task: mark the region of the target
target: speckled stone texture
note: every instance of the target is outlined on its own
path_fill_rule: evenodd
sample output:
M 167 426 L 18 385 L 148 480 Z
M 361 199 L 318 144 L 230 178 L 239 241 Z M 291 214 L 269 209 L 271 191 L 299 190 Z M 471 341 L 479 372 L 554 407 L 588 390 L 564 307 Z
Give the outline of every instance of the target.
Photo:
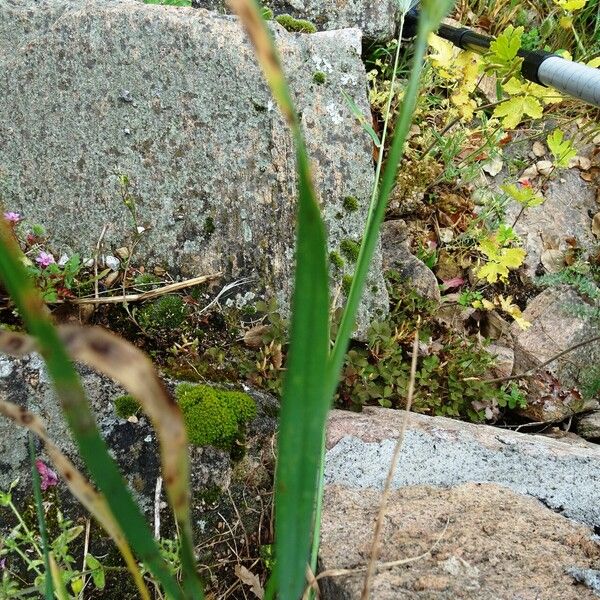
M 289 14 L 295 17 L 309 20 L 320 30 L 331 30 L 352 27 L 359 27 L 367 40 L 388 41 L 394 37 L 400 16 L 399 4 L 398 0 L 267 0 L 262 3 L 272 9 L 275 15 Z M 204 8 L 218 11 L 222 13 L 229 11 L 226 0 L 192 0 L 192 5 L 199 8 Z
M 284 312 L 290 297 L 293 266 L 296 192 L 295 157 L 290 135 L 271 97 L 246 36 L 236 18 L 202 10 L 147 5 L 131 0 L 1 0 L 0 11 L 0 195 L 7 209 L 23 212 L 29 220 L 45 224 L 57 252 L 78 250 L 90 256 L 104 224 L 111 224 L 105 239 L 113 250 L 131 240 L 133 224 L 120 196 L 119 173 L 130 177 L 140 224 L 147 228 L 134 260 L 147 265 L 159 264 L 186 277 L 222 271 L 226 280 L 252 276 L 251 291 L 277 297 Z M 368 200 L 374 176 L 370 138 L 349 111 L 341 92 L 347 92 L 368 115 L 365 70 L 360 58 L 361 34 L 357 29 L 306 35 L 290 34 L 274 23 L 273 29 L 305 132 L 314 168 L 314 178 L 328 228 L 330 250 L 337 250 L 342 239 L 360 239 L 366 218 Z M 377 252 L 369 285 L 370 293 L 361 310 L 360 325 L 363 330 L 370 318 L 386 311 L 387 299 Z M 342 208 L 345 196 L 357 196 L 361 208 L 352 214 Z M 324 71 L 327 81 L 321 86 L 312 80 L 315 71 Z M 332 271 L 332 282 L 339 290 L 342 274 Z M 352 264 L 345 264 L 346 273 L 353 272 Z
M 498 485 L 473 483 L 445 489 L 423 486 L 408 487 L 391 494 L 382 530 L 380 564 L 420 557 L 395 567 L 381 568 L 373 579 L 370 597 L 376 600 L 591 600 L 597 598 L 591 588 L 600 555 L 600 547 L 589 529 L 553 512 L 539 502 Z M 364 568 L 371 551 L 373 526 L 381 494 L 376 490 L 359 490 L 330 485 L 325 492 L 320 559 L 322 570 Z M 365 571 L 359 571 L 352 575 L 322 578 L 320 584 L 323 600 L 359 600 Z
M 600 447 L 593 444 L 579 446 L 546 437 L 515 432 L 484 425 L 477 425 L 439 417 L 411 414 L 398 467 L 392 484 L 395 489 L 418 485 L 446 487 L 472 482 L 494 483 L 533 497 L 566 516 L 594 527 L 600 527 Z M 336 410 L 331 412 L 328 429 L 325 480 L 327 484 L 359 489 L 373 488 L 382 490 L 404 415 L 404 411 L 370 407 L 359 414 Z

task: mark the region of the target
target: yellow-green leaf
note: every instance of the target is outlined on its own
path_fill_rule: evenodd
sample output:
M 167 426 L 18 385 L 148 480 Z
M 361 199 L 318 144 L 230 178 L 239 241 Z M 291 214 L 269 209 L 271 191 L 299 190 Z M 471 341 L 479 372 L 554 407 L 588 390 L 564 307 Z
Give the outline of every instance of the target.
M 557 167 L 567 167 L 572 158 L 577 155 L 577 151 L 574 149 L 572 140 L 564 140 L 564 134 L 560 129 L 555 129 L 547 138 L 548 146 L 554 157 L 554 162 Z
M 503 249 L 501 253 L 501 263 L 505 266 L 510 269 L 516 269 L 522 265 L 526 255 L 526 253 L 523 249 L 519 248 L 511 248 L 507 249 Z
M 542 117 L 543 113 L 543 108 L 540 102 L 536 98 L 529 96 L 518 96 L 506 101 L 497 106 L 494 112 L 494 116 L 502 119 L 503 126 L 508 129 L 514 129 L 523 119 L 525 115 L 529 116 L 536 119 Z

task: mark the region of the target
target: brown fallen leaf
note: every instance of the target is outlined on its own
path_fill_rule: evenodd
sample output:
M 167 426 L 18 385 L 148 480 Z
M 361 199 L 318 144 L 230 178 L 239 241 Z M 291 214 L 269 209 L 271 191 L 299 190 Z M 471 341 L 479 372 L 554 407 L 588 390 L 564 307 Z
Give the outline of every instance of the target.
M 243 340 L 245 345 L 251 348 L 259 348 L 265 345 L 265 334 L 269 331 L 270 327 L 269 325 L 260 325 L 253 327 L 245 332 Z
M 236 576 L 246 585 L 250 586 L 250 591 L 260 600 L 264 599 L 264 590 L 261 584 L 258 576 L 250 571 L 245 567 L 236 563 L 234 571 Z

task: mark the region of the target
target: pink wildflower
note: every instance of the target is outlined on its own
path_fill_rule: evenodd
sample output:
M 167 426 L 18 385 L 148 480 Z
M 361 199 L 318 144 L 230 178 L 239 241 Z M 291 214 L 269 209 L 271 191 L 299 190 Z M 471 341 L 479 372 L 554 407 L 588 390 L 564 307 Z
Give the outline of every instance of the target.
M 45 268 L 51 264 L 55 264 L 55 260 L 52 254 L 41 251 L 36 260 L 37 263 L 40 267 Z
M 3 216 L 5 220 L 6 221 L 14 225 L 18 224 L 22 219 L 22 216 L 18 213 L 10 211 L 9 212 L 5 212 Z
M 58 482 L 58 477 L 56 473 L 51 469 L 40 459 L 36 459 L 35 464 L 37 470 L 40 475 L 41 481 L 41 487 L 42 491 L 46 490 L 50 487 L 56 486 Z

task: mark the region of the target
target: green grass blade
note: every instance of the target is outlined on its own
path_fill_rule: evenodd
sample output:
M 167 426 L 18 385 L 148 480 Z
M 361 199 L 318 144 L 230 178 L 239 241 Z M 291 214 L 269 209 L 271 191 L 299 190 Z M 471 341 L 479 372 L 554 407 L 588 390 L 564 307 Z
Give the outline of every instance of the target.
M 423 59 L 427 46 L 427 39 L 430 32 L 436 29 L 440 21 L 453 3 L 449 0 L 426 0 L 421 3 L 421 12 L 410 78 L 403 99 L 400 113 L 374 205 L 371 208 L 350 289 L 327 370 L 326 393 L 328 399 L 332 397 L 337 387 L 340 373 L 351 336 L 353 332 L 357 313 L 364 290 L 368 272 L 377 243 L 380 229 L 384 218 L 388 200 L 395 183 L 398 167 L 403 156 L 405 143 L 411 124 L 420 84 L 420 78 L 423 67 Z
M 54 596 L 54 591 L 50 564 L 49 551 L 50 553 L 42 500 L 40 476 L 35 463 L 35 447 L 32 433 L 28 431 L 28 439 L 33 485 L 33 492 L 41 540 L 45 571 L 45 596 L 46 600 L 53 600 Z
M 248 0 L 233 0 L 229 2 L 240 16 L 254 45 L 266 79 L 292 131 L 296 149 L 298 182 L 298 201 L 296 247 L 296 263 L 290 334 L 290 346 L 283 392 L 278 441 L 278 461 L 276 479 L 276 573 L 279 595 L 282 600 L 296 600 L 302 595 L 309 552 L 317 479 L 320 463 L 319 453 L 329 405 L 323 386 L 329 346 L 329 307 L 328 276 L 325 229 L 311 177 L 308 156 L 301 128 L 271 35 L 264 22 L 257 4 Z
M 0 218 L 0 278 L 17 306 L 27 328 L 37 340 L 68 425 L 82 457 L 94 481 L 106 498 L 112 512 L 134 551 L 164 588 L 165 592 L 172 598 L 183 598 L 180 588 L 160 555 L 158 547 L 147 524 L 126 485 L 100 434 L 77 373 L 69 359 L 37 290 L 28 276 L 23 265 L 23 256 L 7 224 Z

